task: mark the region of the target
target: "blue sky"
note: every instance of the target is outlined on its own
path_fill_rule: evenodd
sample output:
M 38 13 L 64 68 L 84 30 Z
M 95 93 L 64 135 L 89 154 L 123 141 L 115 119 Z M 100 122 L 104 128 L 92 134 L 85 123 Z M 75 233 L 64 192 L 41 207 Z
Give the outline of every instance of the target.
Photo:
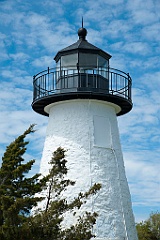
M 137 222 L 146 219 L 152 211 L 160 210 L 160 99 L 159 91 L 160 87 L 160 0 L 154 0 L 82 0 L 75 1 L 67 0 L 42 0 L 36 1 L 24 0 L 0 0 L 0 103 L 0 160 L 5 150 L 5 147 L 33 123 L 37 124 L 36 128 L 37 130 L 30 138 L 29 150 L 26 155 L 26 159 L 36 158 L 36 162 L 33 172 L 38 171 L 42 151 L 44 142 L 46 128 L 48 119 L 33 112 L 31 108 L 32 96 L 32 76 L 37 73 L 50 67 L 55 67 L 53 57 L 56 55 L 57 51 L 73 43 L 78 39 L 77 31 L 81 25 L 81 18 L 84 17 L 84 25 L 88 31 L 87 40 L 91 43 L 102 49 L 112 55 L 110 62 L 111 67 L 119 69 L 125 72 L 129 72 L 133 81 L 133 110 L 125 116 L 118 117 L 119 128 L 126 171 L 130 189 L 135 217 Z

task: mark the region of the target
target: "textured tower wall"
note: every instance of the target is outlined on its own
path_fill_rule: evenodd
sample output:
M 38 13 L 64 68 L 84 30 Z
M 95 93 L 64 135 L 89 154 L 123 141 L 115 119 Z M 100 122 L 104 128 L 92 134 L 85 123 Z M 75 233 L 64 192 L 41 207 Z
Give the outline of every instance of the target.
M 56 103 L 46 107 L 46 109 L 49 113 L 49 119 L 40 170 L 44 174 L 48 173 L 49 168 L 48 163 L 51 158 L 53 152 L 60 146 L 68 150 L 66 158 L 68 162 L 67 168 L 69 169 L 68 178 L 76 181 L 76 185 L 68 189 L 67 196 L 70 200 L 81 191 L 86 191 L 95 183 L 102 183 L 102 188 L 96 196 L 92 198 L 88 205 L 84 206 L 82 211 L 95 211 L 99 214 L 96 225 L 95 232 L 98 240 L 122 240 L 126 239 L 131 240 L 137 240 L 137 238 L 131 204 L 130 195 L 126 178 L 120 142 L 115 109 L 113 105 L 101 101 L 91 100 L 82 100 L 78 99 Z

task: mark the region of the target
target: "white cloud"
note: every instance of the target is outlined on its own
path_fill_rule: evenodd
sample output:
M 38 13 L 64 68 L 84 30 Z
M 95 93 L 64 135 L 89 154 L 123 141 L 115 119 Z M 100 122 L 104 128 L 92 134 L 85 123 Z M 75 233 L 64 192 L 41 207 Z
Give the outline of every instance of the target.
M 146 56 L 147 54 L 148 56 L 149 50 L 149 45 L 147 43 L 139 42 L 129 42 L 131 43 L 126 43 L 122 49 L 123 50 L 131 53 L 132 54 L 141 54 Z
M 155 49 L 157 47 L 155 43 L 155 42 L 160 40 L 160 28 L 159 26 L 160 24 L 158 20 L 157 22 L 144 27 L 142 30 L 143 38 L 147 38 L 147 39 L 152 41 L 152 43 L 150 44 L 155 45 Z M 159 51 L 159 48 L 158 49 Z M 157 52 L 158 54 L 158 51 Z
M 19 53 L 11 54 L 9 55 L 11 59 L 12 58 L 18 65 L 19 63 L 20 61 L 22 65 L 23 64 L 29 61 L 29 55 L 26 55 L 28 54 L 21 52 L 17 52 Z
M 114 44 L 112 44 L 113 49 L 117 51 L 119 50 L 124 53 L 128 52 L 128 53 L 132 54 L 141 55 L 147 56 L 150 52 L 150 48 L 148 44 L 147 43 L 139 42 L 128 42 L 126 43 L 122 42 L 118 42 Z
M 150 24 L 158 20 L 158 17 L 156 12 L 157 6 L 159 9 L 158 5 L 159 5 L 157 0 L 151 1 L 153 0 L 146 0 L 145 2 L 140 0 L 136 0 L 132 1 L 128 1 L 127 3 L 127 7 L 130 12 L 131 10 L 131 15 L 133 19 L 133 23 L 136 24 L 140 24 L 145 25 Z
M 53 61 L 53 56 L 45 56 L 41 57 L 32 61 L 32 65 L 36 67 L 41 67 L 42 69 L 48 67 L 53 66 L 54 62 L 53 63 L 54 59 Z

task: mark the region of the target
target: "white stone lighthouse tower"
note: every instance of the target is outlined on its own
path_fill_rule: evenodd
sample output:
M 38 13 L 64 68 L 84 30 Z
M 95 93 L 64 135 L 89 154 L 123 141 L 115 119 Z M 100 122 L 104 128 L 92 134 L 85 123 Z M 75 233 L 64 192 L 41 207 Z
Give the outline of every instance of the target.
M 58 52 L 55 57 L 56 69 L 48 69 L 34 76 L 33 82 L 34 88 L 34 94 L 32 106 L 33 110 L 45 116 L 49 116 L 49 120 L 47 130 L 40 170 L 43 174 L 48 173 L 49 169 L 48 163 L 51 158 L 53 152 L 60 146 L 67 150 L 67 157 L 69 173 L 69 178 L 76 181 L 76 186 L 67 192 L 69 198 L 78 192 L 87 190 L 95 183 L 101 183 L 102 187 L 97 196 L 92 199 L 87 207 L 87 211 L 95 211 L 99 214 L 96 225 L 95 230 L 97 240 L 137 240 L 137 237 L 132 209 L 130 195 L 124 167 L 117 122 L 117 116 L 128 113 L 132 109 L 131 90 L 131 77 L 127 74 L 119 70 L 115 69 L 109 67 L 109 60 L 112 56 L 91 44 L 86 40 L 87 30 L 83 27 L 78 30 L 79 38 L 77 42 L 66 48 Z

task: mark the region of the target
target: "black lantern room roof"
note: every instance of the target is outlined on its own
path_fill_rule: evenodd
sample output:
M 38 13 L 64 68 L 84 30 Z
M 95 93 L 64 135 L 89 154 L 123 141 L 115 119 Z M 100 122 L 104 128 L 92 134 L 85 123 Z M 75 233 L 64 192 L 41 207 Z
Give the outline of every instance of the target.
M 93 45 L 86 40 L 87 30 L 85 28 L 81 28 L 78 30 L 78 34 L 79 38 L 78 41 L 67 47 L 59 51 L 58 52 L 55 57 L 54 60 L 57 62 L 61 56 L 67 55 L 70 54 L 79 52 L 90 53 L 96 53 L 106 59 L 110 59 L 111 57 L 111 55 L 97 47 Z

